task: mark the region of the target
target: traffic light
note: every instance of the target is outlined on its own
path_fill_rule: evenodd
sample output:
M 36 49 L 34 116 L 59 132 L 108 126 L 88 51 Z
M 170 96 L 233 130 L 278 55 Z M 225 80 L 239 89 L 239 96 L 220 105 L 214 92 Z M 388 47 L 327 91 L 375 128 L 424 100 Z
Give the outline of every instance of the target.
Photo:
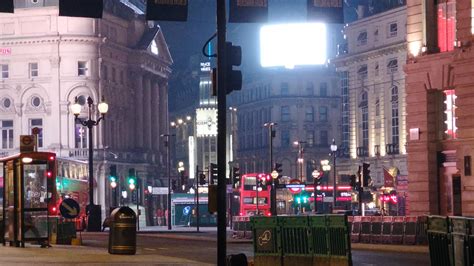
M 211 184 L 214 184 L 215 180 L 218 180 L 218 165 L 213 163 L 211 163 L 210 166 L 211 176 L 210 180 Z
M 171 187 L 172 191 L 176 191 L 177 190 L 177 186 L 176 182 L 177 184 L 176 180 L 172 180 L 172 184 Z
M 235 46 L 230 42 L 226 42 L 226 64 L 225 68 L 226 74 L 226 90 L 227 94 L 228 94 L 235 90 L 241 90 L 242 86 L 242 74 L 240 70 L 234 70 L 232 66 L 240 66 L 242 59 L 242 50 L 240 46 Z
M 238 187 L 240 183 L 240 169 L 237 167 L 232 167 L 232 171 L 233 185 L 234 187 Z
M 278 163 L 275 163 L 274 166 L 274 170 L 278 172 L 279 174 L 278 178 L 279 177 L 281 177 L 281 174 L 283 170 L 282 169 L 282 164 Z
M 199 176 L 199 184 L 201 185 L 205 185 L 206 183 L 206 177 L 204 173 L 200 173 Z
M 117 169 L 116 165 L 111 165 L 109 168 L 109 176 L 110 186 L 113 188 L 117 187 Z
M 370 164 L 368 163 L 363 163 L 362 169 L 363 185 L 365 187 L 369 186 L 370 180 L 371 180 L 370 173 Z
M 217 212 L 217 185 L 209 185 L 208 190 L 208 210 L 210 214 Z
M 130 168 L 129 171 L 128 178 L 128 182 L 130 190 L 134 190 L 136 187 L 136 173 L 134 168 Z
M 187 178 L 186 173 L 183 169 L 183 171 L 179 171 L 180 177 L 180 181 L 182 186 L 185 185 L 186 185 L 186 180 Z
M 354 189 L 356 188 L 357 184 L 357 179 L 356 175 L 351 175 L 350 178 L 350 186 Z

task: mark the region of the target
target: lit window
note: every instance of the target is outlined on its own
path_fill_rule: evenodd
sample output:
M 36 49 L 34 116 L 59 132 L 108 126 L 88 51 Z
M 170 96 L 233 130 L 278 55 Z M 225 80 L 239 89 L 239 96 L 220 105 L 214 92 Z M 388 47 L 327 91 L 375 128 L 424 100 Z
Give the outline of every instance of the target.
M 155 40 L 153 40 L 150 47 L 151 53 L 156 54 L 154 55 L 158 55 L 159 54 L 159 50 L 157 44 Z
M 450 51 L 454 49 L 454 42 L 456 39 L 456 2 L 445 2 L 437 4 L 437 12 L 438 40 L 438 45 L 441 52 Z
M 362 46 L 367 44 L 367 31 L 362 31 L 364 32 L 360 32 L 357 38 L 357 44 L 358 46 Z
M 78 76 L 86 76 L 87 74 L 87 70 L 88 70 L 87 66 L 87 62 L 83 61 L 78 61 Z
M 75 126 L 75 148 L 87 148 L 87 128 L 82 125 L 79 121 L 76 121 Z
M 392 144 L 394 145 L 398 145 L 399 141 L 399 118 L 398 97 L 398 88 L 397 86 L 393 86 L 391 91 L 392 97 L 392 101 L 391 99 L 392 105 L 392 122 L 391 120 L 392 128 Z
M 38 75 L 38 63 L 29 63 L 29 72 L 30 78 L 33 77 L 37 77 Z
M 1 77 L 4 79 L 9 78 L 9 65 L 7 64 L 2 64 L 0 65 L 1 69 L 0 68 L 1 72 Z
M 445 97 L 445 114 L 446 121 L 445 119 L 446 129 L 445 134 L 449 139 L 453 139 L 457 138 L 457 128 L 456 121 L 457 123 L 456 110 L 457 106 L 456 105 L 456 101 L 457 97 L 455 93 L 455 90 L 446 90 L 444 91 Z
M 398 27 L 397 23 L 390 23 L 389 25 L 388 34 L 388 38 L 397 36 Z

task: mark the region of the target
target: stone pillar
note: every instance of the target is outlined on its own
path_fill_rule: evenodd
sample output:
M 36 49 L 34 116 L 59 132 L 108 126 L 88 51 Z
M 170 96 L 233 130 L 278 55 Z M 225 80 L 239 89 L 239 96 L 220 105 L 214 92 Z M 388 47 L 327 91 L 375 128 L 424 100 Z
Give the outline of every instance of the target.
M 142 146 L 146 149 L 150 149 L 151 147 L 151 114 L 152 116 L 151 109 L 151 81 L 149 77 L 150 76 L 145 76 L 143 80 L 143 92 L 144 90 L 143 97 L 143 122 L 144 126 L 143 128 L 144 146 Z
M 143 106 L 144 106 L 143 101 L 143 77 L 141 73 L 137 73 L 136 80 L 136 99 L 137 99 L 135 107 L 136 107 L 135 112 L 136 110 L 136 120 L 137 124 L 135 130 L 134 128 L 134 132 L 136 137 L 136 145 L 139 149 L 144 147 L 144 127 Z
M 151 118 L 151 126 L 152 130 L 151 134 L 152 138 L 152 145 L 151 147 L 153 151 L 158 151 L 159 149 L 160 138 L 159 121 L 160 110 L 159 109 L 160 105 L 159 104 L 159 88 L 158 83 L 156 80 L 152 80 L 151 87 L 151 107 L 152 113 Z

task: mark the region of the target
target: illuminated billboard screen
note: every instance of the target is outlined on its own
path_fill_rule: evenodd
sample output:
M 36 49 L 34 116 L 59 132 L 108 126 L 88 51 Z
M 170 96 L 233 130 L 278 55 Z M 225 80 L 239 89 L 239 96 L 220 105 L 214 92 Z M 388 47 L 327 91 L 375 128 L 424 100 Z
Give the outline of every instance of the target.
M 197 137 L 207 137 L 216 136 L 217 134 L 217 109 L 215 108 L 198 108 L 200 109 L 196 109 L 196 123 Z
M 292 24 L 280 24 L 263 26 L 260 30 L 260 60 L 262 67 L 274 67 L 283 66 L 289 68 L 300 65 L 320 65 L 325 64 L 327 60 L 326 49 L 326 25 L 322 23 L 296 23 Z

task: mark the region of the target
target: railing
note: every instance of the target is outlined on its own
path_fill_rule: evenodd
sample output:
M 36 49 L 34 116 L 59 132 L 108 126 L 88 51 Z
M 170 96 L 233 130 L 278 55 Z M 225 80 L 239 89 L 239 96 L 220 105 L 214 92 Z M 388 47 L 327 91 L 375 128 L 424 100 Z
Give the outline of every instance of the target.
M 368 155 L 368 151 L 367 147 L 357 147 L 357 156 L 360 157 L 367 157 Z
M 386 150 L 387 154 L 391 155 L 394 154 L 399 154 L 399 145 L 397 144 L 387 144 L 386 146 Z

